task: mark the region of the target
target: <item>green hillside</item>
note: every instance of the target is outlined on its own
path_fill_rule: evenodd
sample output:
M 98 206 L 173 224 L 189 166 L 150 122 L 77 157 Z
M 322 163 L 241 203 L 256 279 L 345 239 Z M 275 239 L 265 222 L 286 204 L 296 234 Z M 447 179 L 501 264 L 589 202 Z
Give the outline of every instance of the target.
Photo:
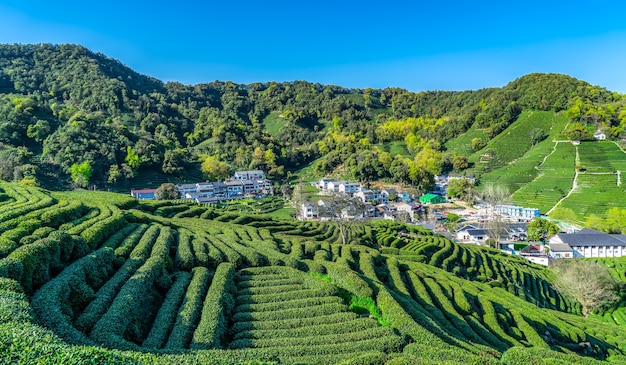
M 352 89 L 303 81 L 241 84 L 225 81 L 186 85 L 176 82 L 163 82 L 131 70 L 121 62 L 78 45 L 38 45 L 0 44 L 0 179 L 56 190 L 80 188 L 122 192 L 134 188 L 155 188 L 163 182 L 194 182 L 205 179 L 223 179 L 237 169 L 263 169 L 274 182 L 287 183 L 333 175 L 361 181 L 407 186 L 422 194 L 433 189 L 436 174 L 455 173 L 476 176 L 480 188 L 494 182 L 508 186 L 515 202 L 523 203 L 538 198 L 537 205 L 548 211 L 575 185 L 561 180 L 549 187 L 542 181 L 550 178 L 552 159 L 546 159 L 559 140 L 583 140 L 579 148 L 581 173 L 624 171 L 624 161 L 616 143 L 626 137 L 626 97 L 562 74 L 528 74 L 502 87 L 460 92 L 446 91 L 411 92 L 400 88 Z M 604 197 L 616 192 L 597 185 L 588 179 L 581 185 Z M 608 140 L 598 144 L 588 144 L 597 130 L 606 134 Z M 577 211 L 577 204 L 563 201 L 563 209 Z M 607 209 L 589 207 L 583 210 L 604 215 Z M 212 168 L 225 165 L 228 171 Z M 202 165 L 209 157 L 213 163 Z M 587 217 L 573 217 L 578 222 Z
M 565 75 L 551 74 L 529 74 L 503 87 L 461 92 L 431 91 L 415 93 L 396 88 L 374 89 L 351 89 L 302 81 L 257 83 L 244 85 L 218 81 L 194 85 L 160 81 L 133 71 L 120 62 L 77 45 L 0 45 L 0 152 L 4 162 L 0 168 L 0 178 L 53 188 L 96 187 L 102 190 L 121 190 L 136 186 L 135 178 L 158 170 L 174 179 L 191 182 L 199 175 L 202 159 L 209 155 L 228 164 L 230 169 L 265 169 L 273 179 L 282 179 L 315 161 L 317 174 L 322 175 L 339 169 L 368 181 L 381 180 L 404 183 L 426 181 L 421 190 L 429 190 L 429 176 L 456 168 L 449 163 L 457 154 L 478 161 L 471 145 L 472 138 L 480 137 L 487 145 L 484 151 L 499 152 L 488 171 L 521 157 L 530 146 L 526 138 L 536 127 L 548 133 L 549 111 L 562 112 L 571 123 L 580 123 L 585 130 L 604 129 L 612 139 L 623 135 L 622 110 L 625 102 L 622 96 Z M 92 169 L 88 178 L 72 177 L 72 167 L 85 163 Z M 425 145 L 436 149 L 435 163 L 425 163 L 419 154 Z M 378 154 L 378 167 L 361 161 L 373 161 L 372 154 Z M 400 155 L 394 168 L 387 161 Z
M 197 364 L 371 364 L 444 363 L 491 364 L 548 363 L 626 363 L 626 327 L 602 317 L 581 317 L 581 305 L 554 289 L 552 271 L 494 250 L 457 244 L 426 229 L 387 221 L 376 221 L 349 226 L 347 244 L 343 244 L 336 224 L 277 219 L 262 214 L 246 215 L 210 206 L 197 206 L 183 201 L 139 203 L 126 195 L 86 191 L 60 193 L 1 182 L 0 225 L 0 357 L 4 362 L 20 364 L 84 363 Z M 619 306 L 609 313 L 620 313 Z

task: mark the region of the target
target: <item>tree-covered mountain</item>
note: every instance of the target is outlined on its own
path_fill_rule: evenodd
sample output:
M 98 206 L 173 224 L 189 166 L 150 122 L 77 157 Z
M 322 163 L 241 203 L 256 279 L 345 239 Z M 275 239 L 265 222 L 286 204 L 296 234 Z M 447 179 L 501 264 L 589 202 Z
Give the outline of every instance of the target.
M 160 81 L 133 71 L 117 61 L 79 45 L 0 45 L 0 140 L 2 144 L 0 178 L 38 184 L 47 187 L 66 187 L 71 184 L 113 189 L 140 184 L 142 176 L 164 174 L 175 180 L 198 178 L 202 169 L 207 177 L 221 177 L 215 162 L 226 162 L 230 168 L 263 168 L 274 178 L 281 178 L 313 162 L 316 173 L 323 174 L 338 170 L 353 178 L 368 181 L 383 179 L 412 184 L 423 191 L 431 186 L 433 174 L 452 169 L 461 171 L 471 167 L 465 155 L 445 147 L 445 143 L 473 128 L 483 131 L 486 143 L 504 130 L 525 110 L 548 110 L 565 113 L 582 139 L 588 138 L 590 130 L 603 129 L 613 138 L 622 137 L 626 121 L 624 96 L 564 75 L 552 74 L 531 74 L 520 78 L 503 87 L 460 92 L 448 91 L 411 92 L 397 88 L 375 89 L 351 89 L 302 81 L 258 83 L 246 85 L 218 81 L 194 85 Z

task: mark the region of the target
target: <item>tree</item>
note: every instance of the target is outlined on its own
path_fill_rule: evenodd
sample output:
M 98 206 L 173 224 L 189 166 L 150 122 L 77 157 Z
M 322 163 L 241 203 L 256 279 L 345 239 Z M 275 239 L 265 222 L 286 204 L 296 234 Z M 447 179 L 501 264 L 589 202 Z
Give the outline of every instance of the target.
M 167 174 L 177 175 L 181 175 L 184 170 L 184 166 L 186 161 L 187 150 L 182 148 L 179 148 L 171 150 L 167 150 L 164 155 L 164 158 L 162 166 L 162 171 Z
M 510 195 L 507 186 L 488 184 L 483 190 L 481 194 L 483 199 L 488 205 L 488 212 L 489 216 L 487 222 L 487 227 L 492 238 L 498 243 L 499 243 L 503 232 L 505 231 L 507 225 L 501 214 L 496 212 L 496 207 L 502 204 Z
M 39 142 L 41 142 L 49 135 L 51 130 L 50 126 L 48 122 L 44 120 L 37 120 L 37 122 L 28 126 L 27 131 L 27 136 Z
M 206 179 L 213 181 L 225 179 L 229 176 L 229 171 L 228 165 L 224 162 L 219 160 L 217 156 L 204 155 L 200 157 L 203 159 L 201 166 L 201 169 Z
M 589 132 L 583 124 L 579 123 L 570 123 L 568 129 L 563 134 L 570 140 L 576 140 L 580 141 L 589 140 L 593 140 L 593 134 Z
M 533 146 L 547 138 L 547 135 L 543 129 L 539 128 L 534 128 L 530 133 L 530 138 Z
M 452 160 L 452 163 L 453 169 L 459 171 L 467 169 L 469 167 L 469 163 L 467 157 L 462 155 L 455 155 Z
M 474 184 L 470 180 L 463 178 L 459 179 L 452 179 L 448 184 L 447 191 L 447 195 L 452 198 L 458 198 L 463 200 L 471 204 L 473 202 L 475 193 L 474 188 Z
M 351 196 L 339 193 L 335 193 L 329 198 L 324 200 L 322 205 L 319 208 L 319 214 L 321 218 L 325 218 L 332 221 L 337 225 L 343 244 L 347 244 L 348 234 L 350 226 L 357 224 L 357 220 L 364 211 L 364 204 L 359 198 L 355 198 Z
M 528 239 L 534 241 L 545 241 L 551 236 L 560 232 L 560 228 L 555 224 L 547 219 L 535 217 L 528 225 Z
M 481 138 L 474 138 L 471 140 L 471 144 L 472 150 L 477 151 L 481 149 L 485 146 L 485 143 L 483 139 Z
M 582 314 L 587 317 L 590 312 L 615 301 L 618 297 L 616 294 L 616 284 L 607 270 L 595 262 L 579 260 L 580 259 L 560 259 L 553 262 L 553 269 L 556 274 L 554 285 L 561 292 L 570 296 L 578 301 L 582 306 Z
M 85 161 L 80 164 L 74 163 L 70 168 L 71 178 L 76 186 L 84 188 L 88 186 L 90 178 L 92 174 L 92 169 L 91 164 L 87 161 Z
M 126 164 L 132 168 L 133 170 L 137 169 L 140 165 L 140 158 L 136 151 L 130 146 L 127 146 L 127 155 L 125 159 Z
M 157 200 L 169 200 L 178 199 L 179 197 L 179 193 L 175 185 L 176 184 L 170 183 L 162 183 L 157 190 L 155 195 Z

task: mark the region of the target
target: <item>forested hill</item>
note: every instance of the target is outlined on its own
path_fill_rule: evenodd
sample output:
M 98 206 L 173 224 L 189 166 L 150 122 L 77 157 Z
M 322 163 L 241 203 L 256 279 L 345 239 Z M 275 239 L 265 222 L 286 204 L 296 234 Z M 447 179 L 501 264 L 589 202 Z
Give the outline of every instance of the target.
M 397 88 L 375 89 L 351 89 L 302 81 L 258 83 L 244 85 L 219 81 L 194 85 L 160 81 L 133 71 L 117 61 L 79 45 L 0 45 L 0 178 L 55 188 L 96 185 L 102 189 L 118 189 L 143 184 L 147 175 L 176 181 L 201 178 L 222 178 L 229 170 L 243 168 L 262 168 L 277 180 L 310 164 L 318 174 L 340 171 L 356 179 L 370 181 L 382 179 L 413 184 L 420 190 L 431 186 L 433 174 L 452 169 L 461 171 L 472 167 L 465 156 L 445 148 L 443 144 L 473 128 L 484 131 L 483 145 L 500 133 L 525 110 L 552 110 L 565 113 L 583 140 L 600 127 L 613 139 L 624 135 L 626 116 L 624 96 L 564 75 L 552 74 L 531 74 L 520 78 L 503 87 L 468 91 L 432 91 L 416 93 Z

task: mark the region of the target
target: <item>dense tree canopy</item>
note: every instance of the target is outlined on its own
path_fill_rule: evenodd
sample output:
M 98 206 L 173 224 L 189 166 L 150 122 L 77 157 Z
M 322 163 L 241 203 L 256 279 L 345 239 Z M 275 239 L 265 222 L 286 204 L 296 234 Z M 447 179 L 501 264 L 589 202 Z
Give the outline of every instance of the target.
M 365 182 L 382 179 L 415 184 L 426 190 L 431 184 L 431 175 L 452 169 L 460 171 L 469 167 L 468 160 L 445 151 L 444 144 L 474 127 L 484 131 L 484 136 L 472 141 L 472 147 L 477 150 L 508 126 L 525 109 L 564 111 L 573 123 L 569 132 L 571 138 L 589 138 L 589 131 L 604 130 L 613 139 L 623 135 L 626 125 L 625 101 L 622 96 L 564 75 L 550 74 L 533 74 L 522 77 L 504 87 L 460 92 L 436 91 L 414 93 L 398 88 L 372 89 L 351 89 L 302 81 L 257 83 L 246 85 L 218 81 L 195 85 L 161 81 L 136 73 L 119 62 L 80 46 L 43 44 L 39 45 L 0 45 L 0 141 L 6 151 L 19 147 L 26 148 L 31 156 L 7 165 L 5 177 L 16 175 L 14 169 L 25 164 L 39 166 L 36 177 L 44 186 L 68 178 L 72 164 L 88 161 L 93 169 L 92 183 L 98 185 L 126 183 L 146 171 L 159 172 L 182 179 L 200 175 L 204 156 L 212 156 L 232 169 L 261 168 L 278 179 L 315 161 L 314 169 L 321 174 L 341 170 Z M 537 132 L 529 136 L 536 142 L 546 137 Z

